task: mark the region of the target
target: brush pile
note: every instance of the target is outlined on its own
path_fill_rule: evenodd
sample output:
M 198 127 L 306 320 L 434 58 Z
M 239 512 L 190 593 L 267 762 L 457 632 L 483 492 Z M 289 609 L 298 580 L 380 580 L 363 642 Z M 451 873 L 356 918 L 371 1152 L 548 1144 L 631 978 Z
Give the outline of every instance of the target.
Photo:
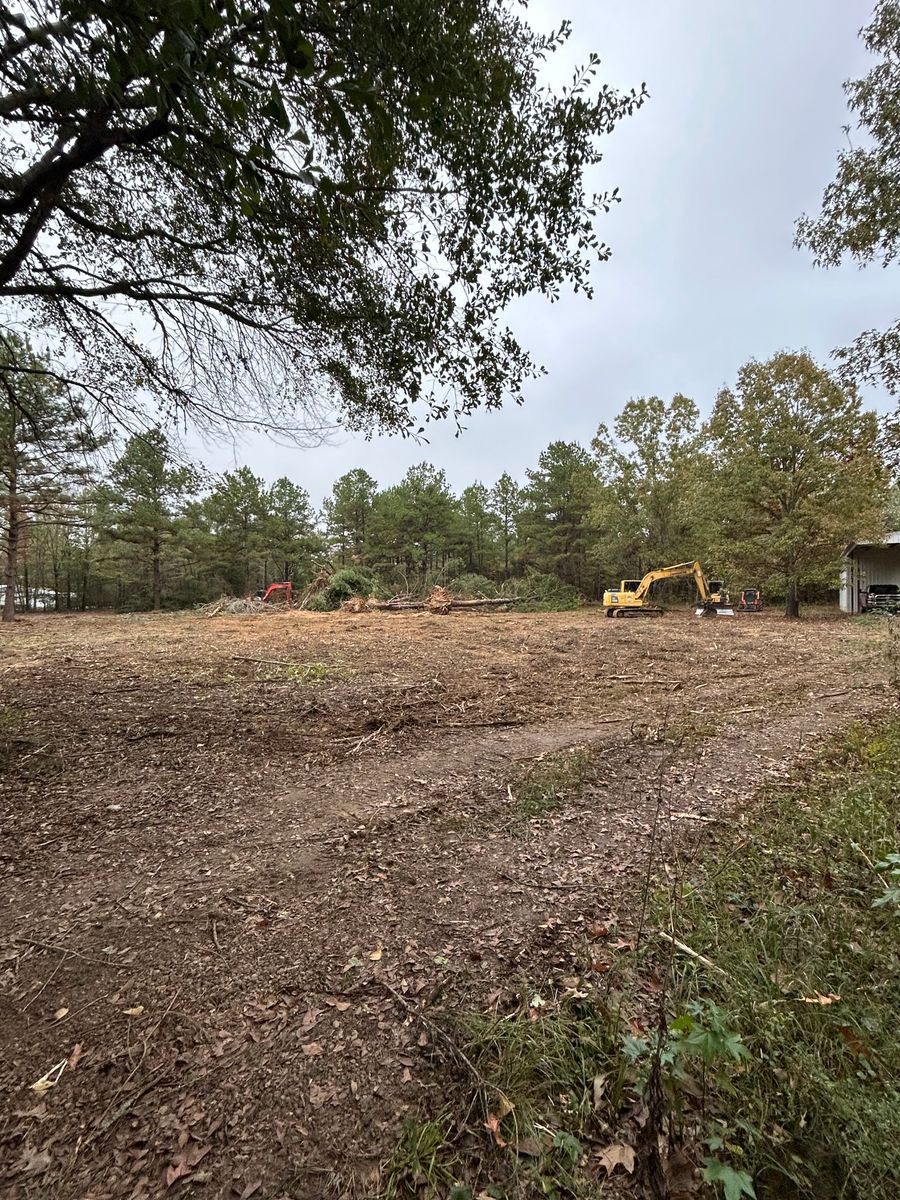
M 222 596 L 218 600 L 199 606 L 196 611 L 200 614 L 207 617 L 215 617 L 221 615 L 258 615 L 262 613 L 277 611 L 275 607 L 263 603 L 260 599 L 248 596 L 244 597 Z

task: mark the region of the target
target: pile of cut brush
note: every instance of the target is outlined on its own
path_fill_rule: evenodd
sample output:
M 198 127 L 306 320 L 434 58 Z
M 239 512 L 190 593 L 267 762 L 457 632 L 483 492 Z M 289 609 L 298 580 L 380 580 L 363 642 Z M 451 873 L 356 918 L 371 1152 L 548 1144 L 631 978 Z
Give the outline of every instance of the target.
M 507 606 L 517 602 L 518 597 L 483 598 L 458 598 L 449 590 L 441 586 L 435 586 L 427 597 L 419 598 L 409 595 L 399 595 L 387 600 L 354 596 L 342 603 L 342 610 L 354 613 L 361 613 L 373 611 L 428 611 L 439 614 L 446 614 L 452 611 L 497 606 Z
M 243 597 L 237 597 L 224 595 L 217 600 L 197 607 L 197 611 L 203 616 L 214 617 L 222 614 L 243 615 L 258 615 L 262 613 L 276 611 L 272 606 L 264 604 L 261 599 L 249 596 Z

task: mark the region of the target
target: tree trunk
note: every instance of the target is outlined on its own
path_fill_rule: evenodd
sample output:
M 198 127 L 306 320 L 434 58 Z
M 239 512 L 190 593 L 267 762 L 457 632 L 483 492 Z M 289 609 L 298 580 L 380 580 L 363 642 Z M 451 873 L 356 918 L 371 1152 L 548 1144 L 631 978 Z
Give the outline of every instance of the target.
M 791 619 L 797 619 L 800 615 L 800 608 L 797 584 L 795 580 L 791 580 L 788 586 L 785 599 L 785 617 Z
M 18 538 L 19 534 L 18 520 L 14 508 L 14 502 L 10 500 L 9 521 L 7 528 L 7 548 L 4 579 L 5 583 L 5 594 L 2 615 L 2 622 L 9 622 L 13 620 L 15 615 L 15 602 L 17 575 Z
M 28 562 L 28 554 L 26 550 L 23 560 L 23 580 L 24 602 L 24 609 L 26 613 L 31 611 L 31 603 L 29 577 Z
M 15 469 L 9 475 L 9 489 L 7 503 L 7 547 L 4 576 L 5 594 L 1 620 L 6 623 L 15 619 L 15 595 L 16 591 L 18 546 L 20 528 L 17 497 L 17 479 Z
M 155 537 L 152 544 L 153 600 L 153 612 L 161 612 L 161 547 L 159 538 Z

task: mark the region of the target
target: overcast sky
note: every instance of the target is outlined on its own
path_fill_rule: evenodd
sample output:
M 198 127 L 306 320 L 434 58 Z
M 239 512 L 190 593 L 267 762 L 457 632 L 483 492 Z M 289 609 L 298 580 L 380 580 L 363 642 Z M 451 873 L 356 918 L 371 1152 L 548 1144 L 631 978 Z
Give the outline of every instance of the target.
M 892 277 L 881 269 L 814 270 L 807 252 L 792 248 L 793 222 L 804 211 L 813 212 L 833 171 L 848 117 L 841 83 L 867 69 L 868 58 L 856 34 L 871 13 L 871 0 L 531 0 L 530 22 L 543 31 L 569 17 L 574 37 L 553 67 L 563 81 L 591 49 L 601 54 L 601 77 L 624 88 L 647 83 L 651 98 L 607 140 L 596 186 L 621 189 L 622 203 L 600 221 L 601 237 L 613 248 L 612 260 L 595 268 L 595 299 L 567 295 L 555 305 L 535 297 L 511 314 L 515 331 L 549 373 L 526 388 L 526 405 L 474 416 L 458 439 L 451 425 L 431 425 L 425 446 L 407 440 L 343 436 L 334 444 L 306 450 L 278 447 L 260 437 L 233 447 L 197 447 L 197 455 L 218 471 L 245 463 L 269 481 L 284 474 L 306 487 L 318 505 L 336 477 L 355 466 L 363 466 L 384 486 L 398 481 L 410 465 L 426 459 L 443 468 L 456 490 L 477 479 L 490 485 L 505 469 L 521 479 L 548 443 L 559 438 L 588 444 L 600 421 L 610 422 L 629 397 L 684 392 L 707 412 L 719 387 L 733 380 L 740 363 L 784 349 L 808 349 L 821 360 L 864 328 L 889 325 L 897 316 Z M 870 402 L 882 409 L 889 402 L 873 393 Z

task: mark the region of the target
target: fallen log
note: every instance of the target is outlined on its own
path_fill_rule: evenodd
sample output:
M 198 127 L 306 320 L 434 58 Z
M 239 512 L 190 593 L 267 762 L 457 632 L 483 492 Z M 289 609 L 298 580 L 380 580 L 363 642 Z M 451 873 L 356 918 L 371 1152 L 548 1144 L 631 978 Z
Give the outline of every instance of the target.
M 468 609 L 515 604 L 522 597 L 456 599 L 437 605 L 426 600 L 394 600 L 382 601 L 374 599 L 363 601 L 358 596 L 342 603 L 342 610 L 350 612 L 388 611 L 431 611 L 443 613 L 459 609 Z

